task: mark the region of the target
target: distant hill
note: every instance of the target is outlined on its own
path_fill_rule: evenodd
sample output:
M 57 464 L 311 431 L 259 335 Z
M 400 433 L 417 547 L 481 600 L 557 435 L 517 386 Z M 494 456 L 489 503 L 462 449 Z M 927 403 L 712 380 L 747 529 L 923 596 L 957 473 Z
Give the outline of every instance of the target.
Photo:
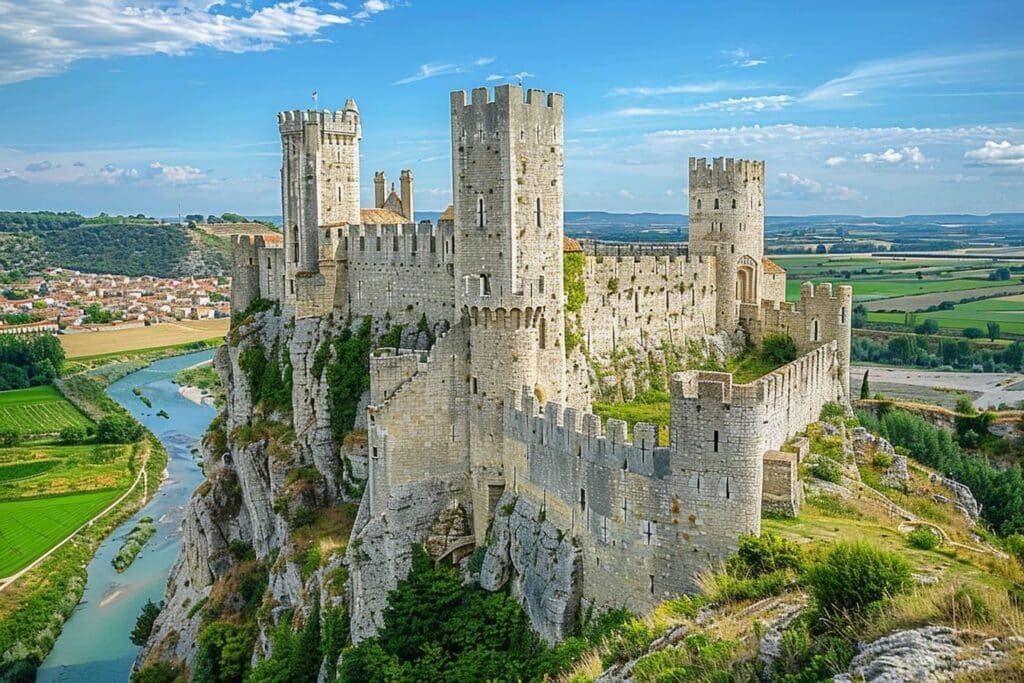
M 141 215 L 84 217 L 76 213 L 30 212 L 0 212 L 0 270 L 36 270 L 46 267 L 61 267 L 88 272 L 123 274 L 132 276 L 149 275 L 164 277 L 215 276 L 228 274 L 230 267 L 229 244 L 224 240 L 175 223 L 167 223 Z

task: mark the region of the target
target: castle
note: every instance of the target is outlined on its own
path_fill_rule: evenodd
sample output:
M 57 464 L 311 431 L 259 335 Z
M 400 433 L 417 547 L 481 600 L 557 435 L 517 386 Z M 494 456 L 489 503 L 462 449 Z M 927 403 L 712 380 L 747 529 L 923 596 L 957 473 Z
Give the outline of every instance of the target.
M 786 273 L 763 254 L 765 169 L 763 161 L 689 159 L 689 241 L 686 253 L 587 254 L 563 234 L 564 96 L 509 85 L 450 93 L 453 204 L 434 223 L 413 221 L 413 173 L 403 169 L 398 193 L 379 171 L 374 178 L 374 208 L 359 208 L 361 115 L 352 99 L 339 111 L 281 112 L 283 245 L 244 236 L 235 239 L 232 307 L 244 311 L 256 297 L 278 301 L 285 316 L 347 320 L 366 316 L 414 327 L 422 320 L 449 323 L 428 352 L 379 348 L 370 359 L 371 384 L 367 414 L 367 484 L 352 537 L 359 549 L 350 573 L 352 629 L 357 641 L 378 629 L 387 589 L 408 569 L 408 544 L 436 537 L 437 557 L 461 557 L 474 547 L 485 549 L 480 578 L 487 588 L 511 584 L 540 632 L 553 641 L 567 634 L 583 608 L 643 610 L 694 587 L 694 574 L 734 552 L 739 534 L 759 532 L 763 504 L 792 510 L 798 505 L 797 454 L 780 452 L 786 442 L 816 419 L 826 401 L 847 403 L 852 288 L 803 284 L 797 302 L 786 302 Z M 773 332 L 790 334 L 801 353 L 796 360 L 748 384 L 736 384 L 729 373 L 689 370 L 670 376 L 671 415 L 667 443 L 659 442 L 657 426 L 599 419 L 591 413 L 591 366 L 624 351 L 677 347 L 719 332 L 757 342 Z M 571 255 L 583 260 L 578 282 L 586 298 L 569 308 L 565 265 Z

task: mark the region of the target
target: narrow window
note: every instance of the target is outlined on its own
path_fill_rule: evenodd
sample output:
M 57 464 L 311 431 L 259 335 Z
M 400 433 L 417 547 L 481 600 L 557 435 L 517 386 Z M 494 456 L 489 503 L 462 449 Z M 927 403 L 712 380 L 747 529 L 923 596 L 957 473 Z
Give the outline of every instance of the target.
M 346 235 L 344 238 L 344 250 L 347 252 L 349 249 L 349 237 Z
M 579 503 L 581 511 L 586 511 L 586 492 L 584 488 L 580 488 L 580 492 Z
M 649 588 L 650 594 L 652 594 L 653 595 L 655 591 L 654 586 L 654 575 L 649 575 Z
M 472 394 L 476 395 L 478 392 L 478 377 L 471 377 L 471 388 Z
M 640 295 L 639 290 L 635 290 L 634 295 L 634 312 L 639 314 L 639 301 Z
M 325 241 L 330 241 L 331 237 L 330 233 L 330 229 L 326 230 L 325 231 L 324 237 Z
M 542 212 L 541 207 L 541 200 L 539 197 L 536 199 L 535 218 L 537 227 L 541 227 L 542 224 L 541 219 Z
M 378 449 L 375 445 L 372 449 L 372 457 L 376 459 L 377 457 L 378 459 Z
M 544 276 L 540 276 L 538 282 L 538 287 L 540 295 L 545 293 L 545 280 Z
M 717 429 L 713 433 L 713 451 L 717 453 L 719 449 L 719 433 Z
M 539 349 L 546 349 L 546 322 L 544 318 L 541 318 L 538 325 Z
M 819 341 L 819 323 L 816 318 L 813 322 L 813 338 L 812 336 L 813 341 Z
M 733 199 L 732 202 L 732 208 L 735 209 L 737 208 L 737 203 L 735 199 Z
M 376 238 L 376 251 L 381 251 L 382 247 L 382 239 L 380 235 L 379 234 Z
M 719 209 L 719 199 L 717 198 L 715 198 L 714 203 L 714 209 Z
M 294 280 L 289 280 L 289 289 L 291 294 L 295 294 L 294 284 Z
M 418 242 L 418 236 L 414 234 L 412 237 L 411 249 L 412 253 L 416 253 L 417 252 Z
M 267 268 L 271 270 L 272 266 L 271 260 L 268 256 L 267 261 Z
M 491 293 L 490 283 L 489 280 L 489 276 L 485 274 L 480 274 L 481 290 L 481 295 L 485 296 L 489 296 Z
M 478 227 L 481 228 L 485 227 L 485 214 L 484 201 L 483 197 L 478 197 L 477 216 Z
M 396 235 L 394 236 L 393 237 L 393 243 L 392 250 L 394 251 L 398 251 L 399 249 L 399 239 L 397 235 Z
M 726 477 L 725 487 L 726 497 L 727 501 L 731 496 L 730 485 L 730 481 L 728 477 Z
M 250 266 L 254 265 L 254 260 L 251 256 L 248 260 Z
M 702 207 L 702 203 L 701 199 L 698 199 L 697 202 L 697 208 L 699 211 Z
M 359 240 L 359 247 L 360 251 L 365 251 L 365 236 L 360 235 Z
M 430 253 L 436 253 L 436 237 L 432 235 L 431 234 L 430 241 Z
M 840 310 L 840 321 L 841 323 L 845 323 L 845 307 L 841 307 Z

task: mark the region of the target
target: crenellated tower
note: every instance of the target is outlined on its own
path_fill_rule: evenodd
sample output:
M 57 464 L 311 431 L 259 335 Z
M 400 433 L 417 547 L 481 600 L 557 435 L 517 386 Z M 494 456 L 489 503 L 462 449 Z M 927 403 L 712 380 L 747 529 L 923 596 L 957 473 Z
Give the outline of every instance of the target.
M 739 307 L 741 303 L 759 304 L 762 298 L 764 213 L 764 162 L 720 157 L 708 164 L 706 159 L 690 157 L 689 162 L 689 250 L 691 254 L 716 256 L 717 303 L 716 307 L 717 329 L 735 330 L 739 322 Z
M 359 146 L 361 128 L 359 112 L 354 100 L 349 99 L 340 111 L 289 111 L 278 114 L 283 159 L 281 172 L 283 225 L 286 268 L 284 292 L 287 304 L 295 302 L 295 277 L 318 272 L 322 246 L 329 246 L 329 239 L 323 230 L 324 226 L 360 223 Z
M 524 92 L 517 86 L 505 85 L 495 88 L 493 101 L 487 88 L 474 89 L 470 101 L 463 90 L 451 93 L 451 109 L 455 254 L 454 260 L 457 306 L 468 321 L 471 351 L 470 402 L 479 413 L 470 436 L 476 507 L 494 504 L 488 497 L 487 482 L 500 481 L 501 401 L 506 389 L 530 385 L 540 400 L 565 401 L 565 369 L 563 291 L 563 95 L 535 90 Z M 475 513 L 475 520 L 486 528 L 487 516 Z

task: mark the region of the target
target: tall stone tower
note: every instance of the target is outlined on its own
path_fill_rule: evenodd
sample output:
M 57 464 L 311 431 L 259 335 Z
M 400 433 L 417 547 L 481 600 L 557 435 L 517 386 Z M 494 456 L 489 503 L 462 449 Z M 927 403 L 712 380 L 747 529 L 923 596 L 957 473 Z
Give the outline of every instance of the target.
M 279 131 L 282 139 L 282 207 L 286 269 L 284 290 L 286 302 L 294 303 L 295 293 L 294 280 L 296 273 L 317 273 L 321 249 L 329 240 L 321 226 L 360 223 L 359 146 L 361 131 L 359 111 L 353 99 L 349 99 L 340 111 L 291 111 L 278 114 Z
M 482 533 L 488 520 L 484 512 L 493 507 L 501 478 L 501 402 L 507 388 L 533 387 L 538 400 L 565 402 L 565 370 L 563 278 L 563 95 L 530 89 L 525 95 L 520 87 L 505 85 L 495 88 L 493 101 L 487 88 L 474 89 L 469 103 L 464 90 L 451 93 L 451 121 L 455 238 L 454 263 L 458 306 L 468 320 L 471 358 L 469 395 L 471 410 L 475 412 L 470 435 L 476 531 Z
M 706 159 L 690 157 L 689 162 L 689 250 L 692 255 L 716 255 L 717 281 L 716 327 L 731 332 L 736 329 L 739 319 L 739 304 L 744 303 L 759 304 L 762 297 L 764 213 L 764 161 L 715 157 L 709 167 Z

